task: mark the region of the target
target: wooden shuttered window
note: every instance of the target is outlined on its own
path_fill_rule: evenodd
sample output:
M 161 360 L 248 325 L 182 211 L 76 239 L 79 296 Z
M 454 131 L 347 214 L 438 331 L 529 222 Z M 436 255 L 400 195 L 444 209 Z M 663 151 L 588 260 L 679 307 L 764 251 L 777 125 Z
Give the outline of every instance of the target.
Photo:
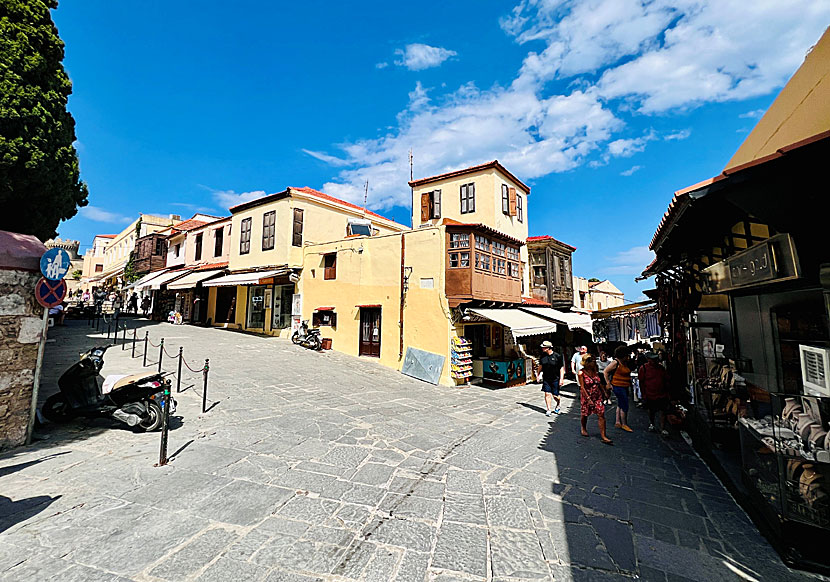
M 223 252 L 224 236 L 224 228 L 219 228 L 214 231 L 214 256 L 218 257 L 222 256 Z
M 303 209 L 293 209 L 293 220 L 292 243 L 293 246 L 302 247 L 303 229 Z
M 252 218 L 246 218 L 241 221 L 240 238 L 240 254 L 248 254 L 250 251 L 250 243 L 252 223 Z
M 441 217 L 441 190 L 437 190 L 421 194 L 421 222 L 425 223 L 432 219 L 437 219 Z
M 519 222 L 523 222 L 523 201 L 522 196 L 517 194 L 516 199 L 517 217 Z
M 517 216 L 517 197 L 515 188 L 509 188 L 509 216 Z
M 270 250 L 275 248 L 275 225 L 276 211 L 265 212 L 263 216 L 263 227 L 262 246 L 262 250 Z
M 195 240 L 195 251 L 194 260 L 198 262 L 202 257 L 203 237 L 203 233 L 197 233 Z
M 336 279 L 336 262 L 337 258 L 336 253 L 332 253 L 324 255 L 324 280 L 331 280 Z
M 502 184 L 502 210 L 503 214 L 508 215 L 510 211 L 509 200 L 509 188 L 506 184 Z
M 475 183 L 471 183 L 460 186 L 460 210 L 461 214 L 470 213 L 475 212 Z

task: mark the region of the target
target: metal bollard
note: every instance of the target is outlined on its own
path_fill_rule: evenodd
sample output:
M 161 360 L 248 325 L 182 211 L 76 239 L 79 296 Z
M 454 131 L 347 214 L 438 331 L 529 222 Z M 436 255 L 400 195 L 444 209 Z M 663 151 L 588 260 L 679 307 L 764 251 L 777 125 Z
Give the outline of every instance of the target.
M 114 322 L 114 345 L 118 345 L 119 319 L 117 312 L 116 311 Z
M 182 368 L 183 356 L 183 347 L 180 346 L 179 350 L 178 359 L 177 386 L 176 393 L 180 393 Z
M 122 350 L 123 352 L 126 348 L 126 339 L 127 327 L 125 324 L 123 328 L 122 341 Z
M 106 337 L 108 341 L 110 339 L 111 329 L 112 320 L 111 319 L 107 321 L 107 335 Z
M 206 411 L 207 394 L 209 365 L 209 359 L 206 359 L 204 368 L 203 373 L 204 382 L 203 384 L 202 407 L 202 412 L 205 413 Z
M 131 354 L 131 359 L 136 357 L 135 356 L 135 346 L 136 342 L 137 330 L 138 329 L 134 328 L 133 333 L 132 349 Z
M 162 363 L 164 351 L 164 340 L 165 339 L 161 338 L 160 343 L 159 350 L 160 348 L 159 356 L 158 369 L 158 373 L 162 373 Z
M 143 362 L 142 366 L 146 368 L 147 362 L 147 356 L 149 337 L 149 331 L 145 331 L 144 345 L 143 356 Z
M 165 383 L 162 414 L 161 441 L 160 446 L 159 463 L 155 466 L 163 466 L 168 463 L 167 452 L 169 425 L 169 419 L 171 395 L 169 384 Z

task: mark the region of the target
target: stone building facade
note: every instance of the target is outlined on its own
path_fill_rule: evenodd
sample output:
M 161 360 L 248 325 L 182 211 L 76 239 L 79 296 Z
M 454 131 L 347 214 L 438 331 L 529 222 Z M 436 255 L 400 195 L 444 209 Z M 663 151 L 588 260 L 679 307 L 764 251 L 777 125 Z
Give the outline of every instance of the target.
M 36 373 L 40 343 L 44 332 L 44 309 L 35 300 L 35 287 L 40 277 L 39 264 L 40 257 L 46 250 L 43 244 L 32 236 L 0 231 L 0 451 L 26 443 L 31 416 Z

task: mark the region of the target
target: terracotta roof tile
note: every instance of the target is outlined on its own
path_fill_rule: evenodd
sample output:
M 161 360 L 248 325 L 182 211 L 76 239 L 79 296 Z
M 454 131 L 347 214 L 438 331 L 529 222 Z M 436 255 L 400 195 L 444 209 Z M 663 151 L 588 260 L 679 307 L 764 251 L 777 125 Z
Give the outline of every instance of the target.
M 318 198 L 343 205 L 364 212 L 364 208 L 354 204 L 337 198 L 316 190 L 309 187 L 290 187 L 290 190 L 293 190 L 305 193 Z M 388 221 L 392 220 L 368 210 L 365 210 L 365 214 Z
M 528 305 L 543 306 L 550 307 L 551 305 L 550 303 L 533 297 L 522 297 L 522 305 Z
M 428 177 L 410 181 L 409 186 L 414 187 L 448 178 L 460 176 L 490 168 L 496 168 L 522 188 L 529 196 L 530 192 L 530 188 L 510 172 L 497 160 L 493 160 L 485 163 Z
M 175 224 L 171 227 L 173 231 L 185 232 L 201 227 L 208 223 L 204 221 L 193 219 L 189 219 Z

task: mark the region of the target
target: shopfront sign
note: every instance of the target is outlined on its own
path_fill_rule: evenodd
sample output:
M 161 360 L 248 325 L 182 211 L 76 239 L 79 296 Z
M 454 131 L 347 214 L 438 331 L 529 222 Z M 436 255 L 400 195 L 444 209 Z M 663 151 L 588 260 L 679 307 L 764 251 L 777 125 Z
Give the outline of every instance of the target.
M 702 271 L 708 282 L 707 292 L 712 293 L 722 292 L 755 286 L 760 284 L 790 280 L 800 277 L 800 271 L 798 259 L 793 241 L 789 234 L 778 234 Z

